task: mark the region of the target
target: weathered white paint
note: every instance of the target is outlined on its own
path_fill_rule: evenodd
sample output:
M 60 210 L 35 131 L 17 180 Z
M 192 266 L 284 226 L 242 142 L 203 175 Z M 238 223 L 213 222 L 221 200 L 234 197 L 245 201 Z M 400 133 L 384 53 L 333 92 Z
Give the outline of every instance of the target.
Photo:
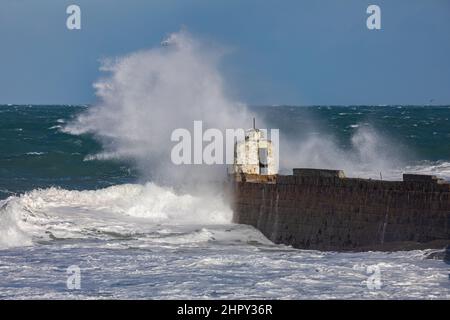
M 237 141 L 235 144 L 235 151 L 234 162 L 231 173 L 260 174 L 262 174 L 261 169 L 259 153 L 259 149 L 267 149 L 267 170 L 266 174 L 271 175 L 278 173 L 275 159 L 272 141 L 267 139 L 264 132 L 258 129 L 251 129 L 246 131 L 245 137 L 245 141 Z

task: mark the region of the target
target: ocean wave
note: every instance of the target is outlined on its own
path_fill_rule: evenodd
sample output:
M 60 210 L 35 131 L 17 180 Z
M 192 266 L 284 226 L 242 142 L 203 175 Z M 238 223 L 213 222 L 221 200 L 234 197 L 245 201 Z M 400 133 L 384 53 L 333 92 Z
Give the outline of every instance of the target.
M 406 173 L 408 173 L 434 175 L 447 180 L 450 180 L 450 162 L 441 160 L 442 161 L 434 161 L 436 162 L 428 161 L 423 161 L 415 165 L 406 166 L 403 170 Z
M 232 216 L 231 211 L 219 197 L 200 197 L 187 194 L 179 194 L 169 188 L 164 188 L 151 183 L 145 185 L 133 184 L 118 185 L 99 190 L 83 191 L 73 191 L 56 188 L 34 190 L 18 197 L 11 197 L 0 202 L 0 248 L 30 245 L 40 241 L 81 238 L 112 239 L 137 238 L 160 242 L 164 242 L 161 237 L 153 238 L 149 235 L 159 231 L 161 225 L 171 226 L 171 230 L 175 230 L 176 237 L 166 241 L 177 243 L 186 242 L 207 241 L 211 238 L 208 232 L 202 231 L 198 232 L 196 227 L 189 227 L 188 235 L 180 236 L 180 232 L 185 233 L 185 229 L 179 230 L 172 226 L 229 224 Z
M 403 174 L 413 174 L 434 175 L 445 180 L 450 181 L 450 162 L 442 160 L 436 161 L 421 161 L 414 164 L 403 166 L 385 169 L 378 172 L 363 170 L 357 170 L 353 171 L 351 176 L 361 178 L 380 179 L 387 180 L 396 181 L 394 180 L 402 181 L 403 177 Z
M 115 152 L 100 152 L 102 153 L 92 154 L 86 155 L 83 160 L 84 161 L 96 161 L 94 160 L 102 161 L 113 160 L 122 158 L 121 157 L 121 155 L 119 153 Z
M 32 151 L 34 152 L 27 152 L 26 155 L 42 155 L 47 153 L 45 152 L 36 152 Z

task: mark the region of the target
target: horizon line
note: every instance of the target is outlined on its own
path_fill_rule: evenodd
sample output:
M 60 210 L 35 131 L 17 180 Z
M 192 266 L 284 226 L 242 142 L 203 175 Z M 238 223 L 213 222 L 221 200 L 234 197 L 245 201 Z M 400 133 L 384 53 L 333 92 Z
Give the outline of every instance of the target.
M 401 104 L 395 103 L 397 104 L 252 104 L 247 104 L 248 107 L 253 108 L 263 108 L 271 107 L 275 108 L 280 107 L 295 107 L 299 108 L 304 107 L 450 107 L 450 103 L 446 104 Z M 60 104 L 54 103 L 41 103 L 37 104 L 23 103 L 0 103 L 0 107 L 8 106 L 27 107 L 35 106 L 39 107 L 40 106 L 59 107 L 63 106 L 74 107 L 90 107 L 96 104 L 94 103 L 79 103 L 81 104 L 65 103 Z

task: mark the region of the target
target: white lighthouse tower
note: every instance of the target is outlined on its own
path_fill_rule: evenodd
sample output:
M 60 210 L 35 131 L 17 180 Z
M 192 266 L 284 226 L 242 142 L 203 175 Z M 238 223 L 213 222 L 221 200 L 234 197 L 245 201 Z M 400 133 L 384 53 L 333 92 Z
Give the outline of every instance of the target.
M 234 163 L 232 167 L 231 174 L 273 175 L 278 174 L 274 153 L 272 141 L 267 139 L 265 130 L 256 129 L 255 124 L 255 119 L 253 119 L 253 128 L 246 131 L 244 141 L 235 141 L 235 146 Z

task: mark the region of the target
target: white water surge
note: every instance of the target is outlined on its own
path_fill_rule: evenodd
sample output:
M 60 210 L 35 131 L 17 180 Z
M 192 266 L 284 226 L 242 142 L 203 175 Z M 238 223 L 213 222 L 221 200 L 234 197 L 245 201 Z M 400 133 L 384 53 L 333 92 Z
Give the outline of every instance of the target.
M 157 226 L 164 225 L 201 225 L 230 223 L 232 213 L 220 197 L 206 196 L 198 197 L 187 194 L 179 194 L 169 188 L 163 188 L 151 183 L 143 185 L 131 184 L 114 186 L 104 189 L 92 191 L 71 191 L 54 188 L 42 190 L 35 190 L 18 197 L 12 197 L 1 202 L 0 217 L 0 247 L 8 247 L 24 245 L 55 239 L 82 238 L 96 238 L 107 239 L 111 237 L 133 237 L 137 239 L 146 238 L 147 233 L 165 229 Z
M 282 299 L 343 298 L 385 299 L 406 298 L 450 298 L 449 266 L 442 261 L 425 259 L 430 250 L 388 253 L 375 252 L 357 253 L 341 253 L 300 250 L 272 243 L 252 227 L 230 223 L 231 212 L 218 197 L 210 199 L 175 193 L 172 189 L 162 188 L 150 183 L 145 185 L 121 185 L 95 191 L 72 191 L 57 189 L 36 190 L 19 197 L 12 197 L 3 201 L 0 211 L 0 298 L 46 298 L 50 299 L 73 298 L 159 298 L 167 299 L 181 298 L 278 298 Z M 74 291 L 66 288 L 67 267 L 77 265 L 81 271 L 81 289 Z M 382 286 L 378 289 L 370 289 L 367 284 L 373 274 L 367 272 L 367 266 L 375 266 L 380 269 Z

